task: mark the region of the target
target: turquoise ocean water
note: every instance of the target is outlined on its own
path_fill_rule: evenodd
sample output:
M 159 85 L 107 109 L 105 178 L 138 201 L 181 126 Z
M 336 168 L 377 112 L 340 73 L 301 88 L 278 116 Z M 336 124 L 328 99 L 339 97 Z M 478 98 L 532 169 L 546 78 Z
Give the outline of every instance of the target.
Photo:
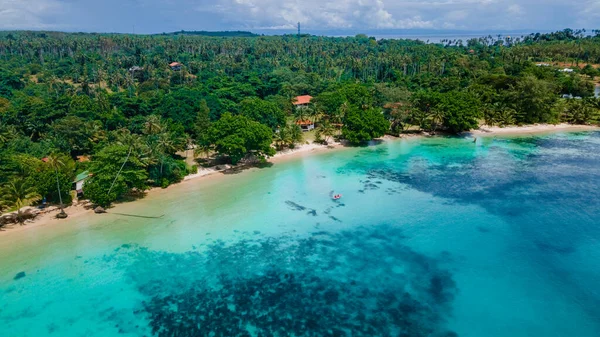
M 81 218 L 0 237 L 0 336 L 463 336 L 480 337 L 563 336 L 596 337 L 600 335 L 600 132 L 515 137 L 459 138 L 419 138 L 387 142 L 365 148 L 340 150 L 278 163 L 269 168 L 188 182 L 154 194 L 139 202 L 121 205 L 113 212 L 165 216 L 159 219 L 143 219 L 110 214 Z M 344 194 L 337 203 L 330 198 L 331 192 Z

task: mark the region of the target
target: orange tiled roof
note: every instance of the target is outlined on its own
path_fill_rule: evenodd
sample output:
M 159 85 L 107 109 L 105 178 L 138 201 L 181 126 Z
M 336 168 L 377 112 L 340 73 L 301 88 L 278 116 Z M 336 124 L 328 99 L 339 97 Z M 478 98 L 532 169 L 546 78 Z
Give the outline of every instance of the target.
M 308 120 L 300 120 L 296 121 L 296 124 L 299 125 L 310 125 L 315 124 L 312 121 Z
M 171 67 L 179 66 L 182 65 L 178 62 L 173 62 L 168 65 Z
M 310 103 L 310 102 L 313 97 L 309 95 L 304 95 L 302 96 L 297 96 L 294 100 L 294 105 L 301 105 Z

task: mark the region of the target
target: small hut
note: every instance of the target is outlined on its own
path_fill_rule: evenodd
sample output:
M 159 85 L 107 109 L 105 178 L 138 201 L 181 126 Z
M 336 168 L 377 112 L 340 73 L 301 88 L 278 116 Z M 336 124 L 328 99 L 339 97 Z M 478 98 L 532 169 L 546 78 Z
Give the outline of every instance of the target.
M 73 182 L 77 195 L 79 196 L 83 195 L 83 187 L 85 183 L 85 182 L 91 175 L 89 171 L 85 171 L 78 174 Z
M 296 125 L 301 126 L 299 127 L 303 130 L 301 131 L 310 131 L 314 129 L 314 122 L 313 122 L 309 120 L 298 120 L 297 122 L 296 120 Z

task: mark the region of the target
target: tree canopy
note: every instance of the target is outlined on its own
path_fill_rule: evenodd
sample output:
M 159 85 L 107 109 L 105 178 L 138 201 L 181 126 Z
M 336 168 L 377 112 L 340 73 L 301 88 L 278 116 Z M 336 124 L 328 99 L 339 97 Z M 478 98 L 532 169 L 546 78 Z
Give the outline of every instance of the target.
M 254 121 L 243 115 L 233 115 L 227 112 L 216 122 L 211 127 L 208 132 L 208 139 L 218 153 L 228 156 L 233 164 L 237 163 L 247 155 L 252 154 L 259 158 L 263 158 L 275 154 L 275 150 L 271 145 L 273 138 L 273 132 L 266 126 Z
M 598 123 L 600 102 L 593 92 L 600 65 L 600 33 L 567 29 L 556 32 L 518 37 L 487 36 L 467 40 L 443 40 L 438 43 L 399 39 L 376 39 L 367 37 L 255 36 L 244 33 L 232 33 L 226 38 L 197 32 L 157 35 L 90 34 L 31 31 L 0 32 L 0 186 L 6 187 L 15 179 L 28 179 L 38 195 L 52 202 L 59 196 L 69 201 L 69 193 L 60 193 L 77 174 L 87 170 L 94 175 L 84 193 L 103 205 L 151 186 L 165 186 L 181 180 L 192 168 L 178 155 L 184 150 L 193 148 L 215 153 L 236 163 L 254 155 L 260 158 L 271 155 L 276 147 L 280 149 L 299 143 L 302 136 L 294 122 L 301 119 L 317 126 L 317 140 L 345 138 L 350 144 L 359 144 L 387 133 L 426 131 L 455 133 L 478 127 L 482 123 L 500 126 L 535 123 Z M 68 164 L 52 173 L 44 160 L 54 156 Z M 294 98 L 301 95 L 314 96 L 308 107 L 298 109 L 293 106 Z M 182 65 L 173 70 L 169 64 L 175 61 Z

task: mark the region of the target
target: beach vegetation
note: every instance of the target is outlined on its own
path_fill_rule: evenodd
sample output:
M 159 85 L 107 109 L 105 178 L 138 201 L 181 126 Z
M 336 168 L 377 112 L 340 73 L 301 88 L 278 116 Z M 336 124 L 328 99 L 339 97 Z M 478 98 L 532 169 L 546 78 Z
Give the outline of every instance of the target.
M 382 136 L 389 130 L 389 121 L 384 116 L 382 111 L 374 108 L 369 108 L 365 110 L 357 108 L 351 108 L 346 113 L 344 119 L 344 125 L 342 129 L 342 136 L 351 144 L 358 145 Z
M 22 225 L 24 222 L 23 212 L 22 208 L 31 205 L 39 200 L 41 195 L 37 192 L 35 182 L 31 179 L 20 179 L 14 178 L 3 186 L 1 191 L 0 202 L 4 208 L 16 210 L 17 221 Z
M 275 152 L 305 141 L 295 122 L 301 121 L 315 126 L 315 142 L 329 143 L 333 138 L 355 146 L 386 134 L 399 135 L 407 132 L 456 133 L 479 127 L 480 123 L 502 126 L 548 123 L 597 124 L 600 104 L 594 93 L 594 82 L 600 74 L 600 34 L 567 29 L 557 32 L 527 35 L 517 39 L 487 36 L 466 41 L 444 40 L 437 43 L 398 39 L 375 39 L 363 35 L 341 38 L 309 36 L 256 36 L 234 33 L 226 39 L 202 33 L 188 33 L 141 36 L 24 31 L 0 32 L 0 56 L 3 61 L 0 73 L 0 186 L 4 187 L 17 178 L 33 181 L 36 193 L 53 204 L 70 203 L 69 182 L 78 172 L 89 170 L 93 177 L 86 183 L 85 196 L 103 205 L 154 186 L 163 187 L 181 180 L 187 171 L 182 152 L 193 152 L 204 158 L 192 158 L 208 166 L 220 161 L 235 163 L 263 160 Z M 294 97 L 308 95 L 314 98 L 301 109 L 293 105 Z M 176 60 L 180 65 L 178 71 L 172 70 L 167 60 Z M 48 161 L 54 154 L 63 164 L 56 166 Z
M 232 164 L 236 164 L 246 157 L 251 156 L 260 160 L 265 158 L 265 156 L 271 156 L 275 154 L 275 150 L 271 145 L 273 141 L 273 132 L 269 127 L 258 122 L 254 121 L 243 115 L 233 115 L 229 113 L 224 113 L 219 120 L 212 124 L 208 132 L 208 140 L 210 144 L 214 144 L 214 150 L 219 154 L 228 157 Z
M 94 156 L 90 170 L 94 174 L 84 186 L 84 193 L 87 198 L 94 203 L 101 206 L 107 206 L 127 194 L 133 191 L 145 191 L 148 187 L 147 157 L 143 154 L 135 150 L 133 145 L 128 146 L 126 145 L 113 144 L 105 147 Z

